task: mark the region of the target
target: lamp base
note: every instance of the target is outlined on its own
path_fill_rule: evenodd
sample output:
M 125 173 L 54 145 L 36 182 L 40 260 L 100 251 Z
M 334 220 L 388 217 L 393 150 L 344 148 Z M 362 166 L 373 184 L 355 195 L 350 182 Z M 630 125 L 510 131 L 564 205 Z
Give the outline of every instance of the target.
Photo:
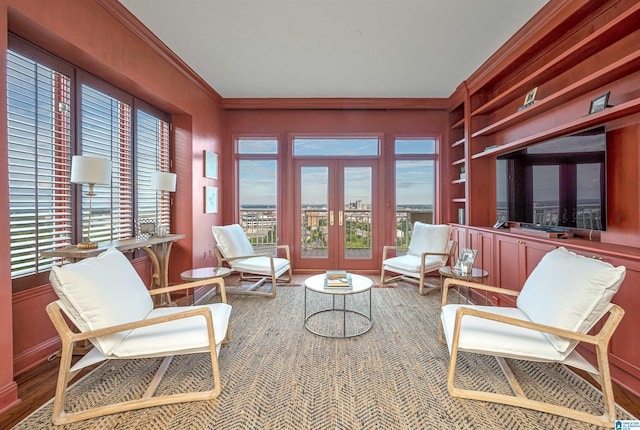
M 86 238 L 82 241 L 84 242 L 79 243 L 76 245 L 78 249 L 94 249 L 98 247 L 98 244 L 89 240 L 90 239 Z

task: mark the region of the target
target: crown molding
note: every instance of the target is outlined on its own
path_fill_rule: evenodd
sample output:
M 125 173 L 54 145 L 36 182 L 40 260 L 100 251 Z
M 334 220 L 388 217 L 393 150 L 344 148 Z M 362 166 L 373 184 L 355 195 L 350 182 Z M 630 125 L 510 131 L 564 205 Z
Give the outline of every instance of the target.
M 231 110 L 250 109 L 259 109 L 324 110 L 409 110 L 413 109 L 434 110 L 446 110 L 449 104 L 448 98 L 225 98 L 222 102 L 223 109 Z
M 152 49 L 172 66 L 198 87 L 213 98 L 220 102 L 222 101 L 222 96 L 216 91 L 154 34 L 148 28 L 117 0 L 95 0 L 116 19 L 143 41 Z

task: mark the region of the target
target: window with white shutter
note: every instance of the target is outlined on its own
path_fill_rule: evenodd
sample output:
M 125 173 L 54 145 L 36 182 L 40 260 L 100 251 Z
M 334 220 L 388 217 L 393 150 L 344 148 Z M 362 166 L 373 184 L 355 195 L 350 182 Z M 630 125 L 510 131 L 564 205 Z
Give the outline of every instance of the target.
M 166 193 L 160 193 L 150 188 L 151 175 L 155 171 L 169 172 L 170 168 L 169 143 L 170 128 L 167 116 L 148 107 L 137 108 L 140 103 L 136 103 L 136 123 L 135 129 L 136 139 L 136 183 L 138 200 L 137 201 L 137 218 L 143 218 L 152 219 L 159 225 L 170 228 L 170 196 Z
M 89 211 L 88 187 L 69 183 L 72 155 L 85 155 L 109 158 L 112 163 L 112 176 L 110 185 L 96 185 L 92 204 L 91 241 L 98 242 L 126 239 L 135 235 L 135 218 L 159 218 L 160 224 L 169 227 L 170 217 L 170 202 L 150 188 L 150 176 L 155 170 L 170 171 L 170 117 L 126 93 L 10 34 L 7 55 L 7 109 L 11 268 L 14 291 L 46 283 L 51 266 L 61 262 L 56 258 L 39 258 L 40 252 L 80 242 L 87 229 Z
M 7 55 L 8 174 L 9 180 L 11 272 L 13 278 L 50 270 L 52 259 L 38 259 L 39 252 L 71 244 L 72 234 L 71 186 L 69 182 L 71 149 L 71 80 L 72 70 L 59 70 L 9 48 Z

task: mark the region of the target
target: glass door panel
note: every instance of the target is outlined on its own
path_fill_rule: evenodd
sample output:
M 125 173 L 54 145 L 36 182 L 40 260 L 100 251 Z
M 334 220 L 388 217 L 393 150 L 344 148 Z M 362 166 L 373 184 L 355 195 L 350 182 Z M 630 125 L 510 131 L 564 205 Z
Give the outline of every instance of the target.
M 329 166 L 301 166 L 300 171 L 300 223 L 301 259 L 327 259 L 329 242 Z
M 339 212 L 339 225 L 343 227 L 343 250 L 344 259 L 370 259 L 372 255 L 372 168 L 368 166 L 361 166 L 357 167 L 343 167 L 343 205 L 344 211 Z

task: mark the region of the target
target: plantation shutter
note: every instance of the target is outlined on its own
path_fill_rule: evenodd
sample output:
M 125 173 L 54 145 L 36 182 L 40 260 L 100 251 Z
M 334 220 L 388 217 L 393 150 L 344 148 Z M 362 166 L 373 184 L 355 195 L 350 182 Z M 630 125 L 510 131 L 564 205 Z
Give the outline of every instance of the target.
M 136 167 L 138 210 L 137 218 L 146 218 L 151 219 L 159 225 L 170 227 L 170 196 L 166 192 L 162 194 L 150 188 L 151 175 L 155 171 L 168 172 L 170 167 L 169 148 L 169 122 L 162 118 L 141 109 L 136 109 Z
M 7 107 L 10 222 L 10 253 L 12 278 L 44 272 L 50 269 L 54 259 L 37 259 L 40 252 L 71 244 L 71 186 L 69 182 L 71 149 L 71 73 L 64 73 L 10 49 L 7 52 Z
M 111 185 L 95 185 L 95 195 L 93 199 L 90 240 L 97 242 L 118 240 L 133 237 L 133 194 L 131 104 L 84 83 L 81 86 L 81 107 L 80 136 L 81 154 L 107 158 L 112 162 Z M 83 234 L 86 234 L 89 211 L 89 198 L 83 195 L 82 202 L 82 222 Z M 85 194 L 88 186 L 83 186 Z

